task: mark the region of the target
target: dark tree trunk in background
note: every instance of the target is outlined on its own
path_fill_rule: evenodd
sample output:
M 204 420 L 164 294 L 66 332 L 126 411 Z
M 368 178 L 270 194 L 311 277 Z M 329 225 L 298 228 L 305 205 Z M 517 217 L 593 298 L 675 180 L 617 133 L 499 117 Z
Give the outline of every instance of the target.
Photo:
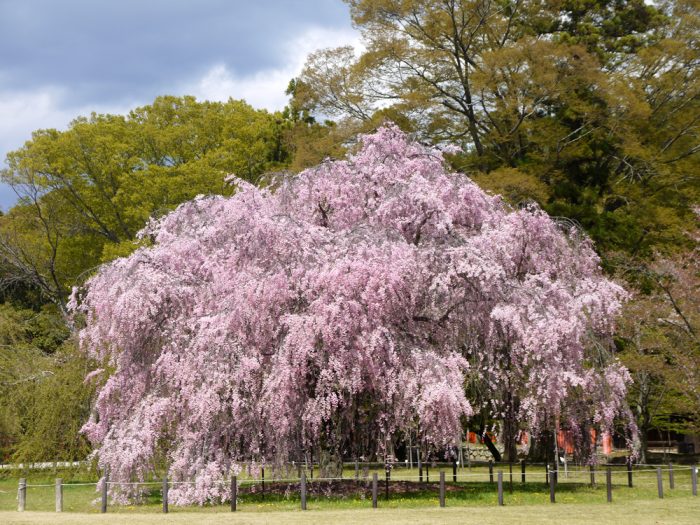
M 517 454 L 516 439 L 519 428 L 517 420 L 517 414 L 519 410 L 519 400 L 508 391 L 505 401 L 506 405 L 505 410 L 506 415 L 503 424 L 503 438 L 504 450 L 503 459 L 507 462 L 513 462 L 517 461 Z
M 496 462 L 500 462 L 502 458 L 500 453 L 488 435 L 485 430 L 485 426 L 483 424 L 480 428 L 480 434 L 482 437 L 484 443 L 488 449 L 491 453 L 493 457 Z
M 535 436 L 531 436 L 531 443 L 528 456 L 529 461 L 543 463 L 552 462 L 554 457 L 554 445 L 555 433 L 551 430 L 546 430 Z

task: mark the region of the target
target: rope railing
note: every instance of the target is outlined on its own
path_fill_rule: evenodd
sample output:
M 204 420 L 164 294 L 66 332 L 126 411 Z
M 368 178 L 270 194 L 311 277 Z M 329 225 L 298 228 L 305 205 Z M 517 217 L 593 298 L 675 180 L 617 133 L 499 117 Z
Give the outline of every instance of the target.
M 525 474 L 530 478 L 536 474 L 548 474 L 558 476 L 559 480 L 582 477 L 588 478 L 590 471 L 579 468 L 575 469 L 570 468 L 565 475 L 564 470 L 550 469 L 530 470 Z M 637 476 L 648 474 L 654 474 L 658 471 L 665 472 L 676 472 L 691 471 L 697 467 L 680 465 L 669 468 L 668 466 L 652 468 L 642 468 L 654 466 L 650 464 L 634 465 L 631 471 Z M 281 478 L 273 477 L 267 478 L 240 478 L 239 483 L 249 484 L 270 483 L 298 483 L 301 477 Z M 356 478 L 348 475 L 344 476 L 306 478 L 308 483 L 327 481 L 357 481 L 370 480 L 369 473 L 365 473 Z M 160 485 L 162 481 L 123 481 L 107 480 L 108 485 Z M 391 481 L 408 481 L 423 480 L 427 476 L 399 474 L 391 470 Z M 458 471 L 456 476 L 461 479 L 467 478 L 472 479 L 489 477 L 489 472 L 464 473 Z M 611 468 L 611 476 L 626 476 L 629 471 L 625 465 L 613 465 L 605 468 Z M 96 485 L 100 482 L 86 482 L 84 483 L 63 483 L 63 487 Z M 176 480 L 170 480 L 169 484 L 196 484 L 198 481 Z M 55 484 L 26 484 L 26 488 L 47 487 L 53 487 Z M 220 479 L 212 483 L 229 484 L 229 479 Z M 518 477 L 523 473 L 513 471 L 513 478 Z M 598 473 L 605 472 L 604 468 L 598 468 L 593 472 Z M 375 470 L 385 472 L 384 468 Z

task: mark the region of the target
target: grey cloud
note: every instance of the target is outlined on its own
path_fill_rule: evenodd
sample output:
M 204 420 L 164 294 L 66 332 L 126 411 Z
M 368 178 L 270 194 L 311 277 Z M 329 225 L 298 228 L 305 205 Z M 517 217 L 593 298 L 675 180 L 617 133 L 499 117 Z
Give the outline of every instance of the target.
M 13 90 L 42 85 L 70 86 L 82 103 L 122 97 L 137 98 L 164 91 L 178 79 L 198 73 L 215 63 L 223 63 L 240 75 L 280 65 L 279 47 L 303 28 L 313 25 L 345 27 L 349 25 L 347 7 L 338 0 L 271 0 L 254 2 L 238 0 L 175 1 L 171 0 L 122 0 L 118 1 L 74 0 L 19 0 L 14 2 L 3 2 L 0 8 L 0 69 L 3 88 Z
M 1 165 L 8 150 L 18 147 L 29 137 L 32 128 L 66 126 L 71 118 L 95 109 L 133 107 L 135 103 L 148 103 L 160 94 L 178 94 L 182 87 L 203 76 L 214 66 L 223 66 L 238 78 L 253 75 L 259 71 L 283 69 L 288 56 L 285 46 L 312 27 L 346 31 L 350 28 L 349 9 L 339 0 L 0 0 L 0 96 L 0 121 L 0 161 Z M 53 93 L 49 107 L 30 108 L 37 93 Z M 0 186 L 0 207 L 6 209 L 15 201 L 8 188 Z M 26 115 L 17 113 L 18 106 Z

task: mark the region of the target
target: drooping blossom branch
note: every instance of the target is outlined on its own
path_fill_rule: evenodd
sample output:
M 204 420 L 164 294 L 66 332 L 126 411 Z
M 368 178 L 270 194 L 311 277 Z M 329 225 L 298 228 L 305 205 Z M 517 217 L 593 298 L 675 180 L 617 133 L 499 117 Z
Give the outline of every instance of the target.
M 345 160 L 328 162 L 284 181 L 274 192 L 237 181 L 238 191 L 233 197 L 199 197 L 144 229 L 153 244 L 101 268 L 71 305 L 87 319 L 80 336 L 83 347 L 112 371 L 99 392 L 93 417 L 83 429 L 96 446 L 100 464 L 116 480 L 144 479 L 160 461 L 167 464 L 171 480 L 196 479 L 195 485 L 176 485 L 170 495 L 179 504 L 227 498 L 226 486 L 217 481 L 241 469 L 242 462 L 270 463 L 318 447 L 353 455 L 385 452 L 386 443 L 410 432 L 428 447 L 453 445 L 474 403 L 488 404 L 497 420 L 508 408 L 520 426 L 541 426 L 543 413 L 566 415 L 574 400 L 596 399 L 584 417 L 608 427 L 620 409 L 627 377 L 614 359 L 591 360 L 588 341 L 606 341 L 625 292 L 601 274 L 598 258 L 588 240 L 575 232 L 566 232 L 536 207 L 514 210 L 478 188 L 466 175 L 448 171 L 441 152 L 413 142 L 392 124 L 362 138 L 358 151 Z M 467 381 L 479 381 L 481 399 L 467 399 Z M 506 390 L 518 405 L 503 405 Z

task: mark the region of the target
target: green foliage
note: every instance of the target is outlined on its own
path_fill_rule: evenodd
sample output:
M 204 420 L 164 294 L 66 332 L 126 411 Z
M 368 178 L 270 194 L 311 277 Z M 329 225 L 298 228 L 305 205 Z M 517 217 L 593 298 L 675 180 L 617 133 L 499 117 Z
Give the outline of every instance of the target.
M 20 202 L 0 219 L 0 252 L 5 264 L 3 270 L 5 284 L 20 281 L 39 292 L 44 299 L 63 306 L 71 286 L 79 283 L 95 266 L 116 256 L 128 254 L 134 247 L 134 236 L 150 218 L 160 216 L 199 194 L 225 194 L 231 191 L 224 179 L 230 172 L 255 184 L 266 171 L 284 166 L 289 160 L 284 141 L 283 117 L 254 109 L 242 101 L 198 102 L 192 97 L 167 97 L 157 98 L 153 104 L 136 109 L 126 116 L 94 114 L 76 119 L 67 131 L 38 130 L 21 149 L 8 154 L 9 167 L 1 177 L 21 195 Z
M 697 224 L 690 229 L 688 242 L 693 246 L 687 251 L 673 256 L 659 257 L 651 264 L 627 269 L 637 274 L 645 275 L 644 289 L 626 306 L 627 312 L 622 321 L 619 332 L 622 359 L 629 368 L 635 380 L 630 393 L 630 401 L 642 429 L 660 428 L 693 433 L 700 433 L 700 228 Z
M 13 460 L 52 460 L 57 458 L 74 459 L 84 457 L 87 450 L 86 443 L 77 433 L 88 413 L 92 387 L 82 382 L 89 365 L 85 358 L 76 352 L 68 338 L 70 333 L 55 307 L 48 305 L 39 311 L 18 309 L 8 304 L 0 304 L 0 461 Z
M 312 53 L 292 93 L 292 103 L 312 115 L 316 112 L 337 116 L 342 124 L 366 129 L 387 116 L 432 142 L 461 142 L 464 152 L 453 163 L 513 203 L 532 198 L 551 213 L 581 223 L 596 242 L 612 270 L 612 255 L 620 252 L 633 257 L 651 257 L 655 251 L 670 252 L 684 245 L 683 230 L 700 190 L 700 139 L 698 2 L 680 0 L 651 4 L 638 0 L 535 0 L 491 2 L 480 0 L 442 1 L 434 0 L 347 0 L 354 22 L 364 33 L 366 50 L 357 56 L 348 46 Z
M 513 204 L 525 203 L 530 201 L 541 202 L 546 202 L 549 191 L 547 186 L 537 177 L 525 171 L 515 168 L 504 167 L 494 170 L 489 173 L 479 172 L 473 173 L 473 180 L 481 187 L 501 196 L 509 202 Z
M 15 461 L 83 460 L 91 450 L 87 440 L 78 432 L 89 415 L 94 386 L 84 384 L 83 380 L 90 368 L 90 364 L 82 353 L 78 352 L 72 344 L 66 344 L 50 358 L 45 358 L 45 368 L 36 379 L 24 380 L 9 397 L 9 402 L 14 402 L 18 415 L 18 441 L 12 457 Z

